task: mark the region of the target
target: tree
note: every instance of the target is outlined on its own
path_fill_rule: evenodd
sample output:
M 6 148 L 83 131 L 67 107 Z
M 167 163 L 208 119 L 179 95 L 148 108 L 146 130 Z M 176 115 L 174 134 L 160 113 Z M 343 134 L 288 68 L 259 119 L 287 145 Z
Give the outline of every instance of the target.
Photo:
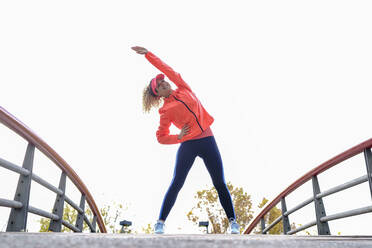
M 73 207 L 68 204 L 65 204 L 65 207 L 63 213 L 63 217 L 62 219 L 74 226 L 77 218 L 77 212 Z M 48 232 L 50 223 L 50 219 L 48 218 L 41 218 L 39 221 L 40 225 L 41 224 L 39 232 Z M 61 233 L 62 232 L 73 232 L 70 229 L 62 225 Z M 91 219 L 92 215 L 90 210 L 88 208 L 85 213 L 87 215 L 88 219 Z M 86 223 L 84 221 L 83 231 L 88 230 L 88 227 Z
M 191 209 L 187 215 L 188 219 L 198 225 L 199 221 L 203 215 L 203 213 L 207 213 L 209 221 L 212 227 L 211 233 L 226 233 L 229 225 L 228 219 L 222 207 L 219 202 L 219 198 L 216 190 L 213 186 L 212 188 L 205 190 L 197 191 L 196 195 L 193 197 L 197 199 L 197 205 Z M 240 227 L 241 234 L 245 229 L 247 225 L 253 217 L 253 212 L 251 209 L 252 207 L 251 196 L 244 192 L 243 188 L 234 187 L 229 181 L 227 185 L 231 195 L 236 215 L 236 220 Z
M 152 234 L 153 233 L 153 229 L 151 225 L 152 224 L 147 224 L 147 226 L 146 227 L 142 227 L 142 232 L 146 234 Z
M 108 232 L 115 233 L 120 233 L 120 231 L 121 227 L 118 227 L 118 221 L 122 219 L 123 215 L 123 211 L 129 210 L 127 206 L 124 207 L 122 204 L 118 204 L 114 202 L 114 203 L 110 205 L 106 205 L 102 208 L 100 210 L 101 215 L 104 223 Z M 126 233 L 132 233 L 132 231 L 130 228 L 126 228 Z
M 120 233 L 120 227 L 118 227 L 118 221 L 122 216 L 124 211 L 128 209 L 128 206 L 124 207 L 122 204 L 118 204 L 114 202 L 114 203 L 110 205 L 106 205 L 102 208 L 100 210 L 101 215 L 104 223 L 108 232 L 115 233 Z M 73 207 L 66 203 L 64 209 L 63 215 L 63 219 L 71 225 L 75 225 L 77 217 L 78 212 Z M 50 219 L 46 218 L 42 218 L 38 221 L 41 224 L 39 232 L 48 232 L 50 221 Z M 93 212 L 89 208 L 84 211 L 87 217 L 91 222 L 93 218 Z M 73 232 L 68 227 L 62 226 L 61 232 Z M 90 230 L 87 224 L 84 221 L 83 230 L 86 231 Z M 128 228 L 127 233 L 131 233 L 133 231 Z
M 280 216 L 282 215 L 281 210 L 275 206 L 264 216 L 265 221 L 267 227 L 269 225 Z M 268 231 L 268 234 L 283 234 L 283 222 L 282 220 L 278 223 Z M 262 209 L 266 204 L 268 201 L 269 200 L 264 197 L 260 204 L 259 203 L 258 208 Z M 254 232 L 254 233 L 258 234 L 262 232 L 261 228 L 258 229 L 257 226 Z M 295 223 L 292 223 L 291 225 L 291 229 L 295 229 L 296 227 Z

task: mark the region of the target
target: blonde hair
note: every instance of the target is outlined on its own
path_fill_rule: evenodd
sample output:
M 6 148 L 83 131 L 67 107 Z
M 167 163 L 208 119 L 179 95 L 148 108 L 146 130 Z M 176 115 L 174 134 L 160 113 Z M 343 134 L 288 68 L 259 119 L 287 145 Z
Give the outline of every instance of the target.
M 144 88 L 143 93 L 142 102 L 143 100 L 143 112 L 145 113 L 149 113 L 152 108 L 155 107 L 155 108 L 160 106 L 160 103 L 161 105 L 163 101 L 162 97 L 157 97 L 153 96 L 150 92 L 150 87 L 149 85 Z

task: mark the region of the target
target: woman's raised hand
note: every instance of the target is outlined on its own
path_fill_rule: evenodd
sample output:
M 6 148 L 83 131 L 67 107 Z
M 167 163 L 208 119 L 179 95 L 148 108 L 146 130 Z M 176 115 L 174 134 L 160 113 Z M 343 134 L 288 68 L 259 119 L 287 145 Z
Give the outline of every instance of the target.
M 145 54 L 149 51 L 143 47 L 138 46 L 135 46 L 131 48 L 139 54 Z
M 189 128 L 188 124 L 185 124 L 182 129 L 179 135 L 178 134 L 178 139 L 182 139 L 182 137 L 188 134 L 190 130 L 190 126 Z

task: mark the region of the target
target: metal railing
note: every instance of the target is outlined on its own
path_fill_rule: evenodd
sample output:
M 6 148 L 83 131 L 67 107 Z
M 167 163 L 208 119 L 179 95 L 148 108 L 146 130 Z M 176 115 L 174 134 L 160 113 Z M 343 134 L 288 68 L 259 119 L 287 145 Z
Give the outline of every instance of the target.
M 47 144 L 24 124 L 9 113 L 4 108 L 0 107 L 0 122 L 25 139 L 28 144 L 22 167 L 0 158 L 0 167 L 7 169 L 19 174 L 18 182 L 14 200 L 0 198 L 0 206 L 12 208 L 11 210 L 6 231 L 25 231 L 27 226 L 27 216 L 29 212 L 50 219 L 49 231 L 60 232 L 63 225 L 75 232 L 82 232 L 84 220 L 92 232 L 96 232 L 96 225 L 98 222 L 99 231 L 105 234 L 106 230 L 103 220 L 92 196 L 86 186 L 72 168 Z M 45 155 L 62 170 L 58 188 L 49 183 L 32 172 L 33 167 L 35 148 Z M 41 209 L 29 205 L 30 191 L 32 181 L 34 181 L 55 193 L 56 197 L 52 213 L 47 212 Z M 81 198 L 79 206 L 65 195 L 66 181 L 66 176 L 71 180 L 81 193 Z M 62 219 L 65 201 L 79 212 L 74 226 Z M 91 223 L 85 213 L 85 202 L 87 202 L 93 214 L 93 219 Z
M 281 193 L 261 211 L 248 227 L 244 233 L 245 234 L 250 234 L 260 221 L 261 225 L 261 233 L 265 234 L 281 221 L 282 221 L 283 229 L 284 234 L 294 234 L 313 226 L 317 226 L 318 235 L 330 235 L 331 233 L 329 228 L 328 221 L 339 219 L 372 212 L 372 205 L 326 216 L 325 208 L 322 199 L 325 197 L 352 187 L 368 181 L 370 192 L 372 198 L 372 156 L 371 152 L 372 142 L 372 138 L 366 141 L 344 152 L 320 165 L 304 175 L 296 181 Z M 367 171 L 366 175 L 357 178 L 327 190 L 321 192 L 317 176 L 323 172 L 340 163 L 360 153 L 364 153 L 364 155 Z M 292 192 L 311 179 L 312 181 L 313 195 L 306 200 L 294 207 L 288 210 L 287 209 L 285 198 Z M 289 215 L 306 206 L 314 201 L 315 219 L 312 221 L 295 229 L 291 230 L 291 226 L 289 220 Z M 265 215 L 269 213 L 272 208 L 276 206 L 280 202 L 282 215 L 280 216 L 267 226 L 265 226 Z

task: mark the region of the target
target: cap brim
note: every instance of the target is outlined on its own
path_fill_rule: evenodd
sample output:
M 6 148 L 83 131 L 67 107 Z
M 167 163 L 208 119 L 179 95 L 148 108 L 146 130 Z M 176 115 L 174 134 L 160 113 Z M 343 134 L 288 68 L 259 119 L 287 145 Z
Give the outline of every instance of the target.
M 163 75 L 165 74 L 158 74 L 156 77 L 156 81 L 159 79 L 163 80 L 165 76 Z

